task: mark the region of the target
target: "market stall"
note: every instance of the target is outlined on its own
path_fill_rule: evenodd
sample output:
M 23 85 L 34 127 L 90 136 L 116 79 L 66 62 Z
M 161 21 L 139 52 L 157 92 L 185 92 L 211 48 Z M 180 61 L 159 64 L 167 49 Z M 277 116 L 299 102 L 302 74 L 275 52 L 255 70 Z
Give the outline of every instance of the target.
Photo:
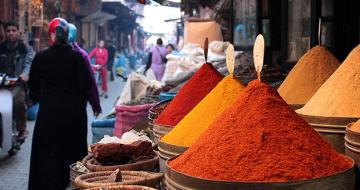
M 148 129 L 151 134 L 136 131 L 124 132 L 116 137 L 107 137 L 90 147 L 89 154 L 83 161 L 84 169 L 83 174 L 76 177 L 73 184 L 81 188 L 110 187 L 114 185 L 138 185 L 161 189 L 255 189 L 327 189 L 352 190 L 359 187 L 359 175 L 355 172 L 359 166 L 359 124 L 357 112 L 358 95 L 356 86 L 358 85 L 356 64 L 359 57 L 358 46 L 353 50 L 341 66 L 334 56 L 325 48 L 318 46 L 308 51 L 299 61 L 279 89 L 273 87 L 263 79 L 263 41 L 255 42 L 253 73 L 255 72 L 256 79 L 245 85 L 237 78 L 235 53 L 232 45 L 227 44 L 224 66 L 226 70 L 225 76 L 215 67 L 216 63 L 204 60 L 184 84 L 174 97 L 154 104 L 148 110 Z M 293 100 L 287 99 L 293 95 L 305 104 L 304 108 L 294 111 Z M 311 85 L 304 86 L 301 80 L 304 76 L 298 73 L 305 73 L 307 78 L 318 76 L 318 81 L 313 78 Z M 334 129 L 337 133 L 321 130 L 320 126 L 324 129 Z M 328 124 L 320 125 L 310 118 Z M 329 138 L 329 136 L 339 135 L 343 138 Z M 301 92 L 307 92 L 300 94 L 298 88 L 306 88 Z M 329 105 L 311 105 L 334 102 Z

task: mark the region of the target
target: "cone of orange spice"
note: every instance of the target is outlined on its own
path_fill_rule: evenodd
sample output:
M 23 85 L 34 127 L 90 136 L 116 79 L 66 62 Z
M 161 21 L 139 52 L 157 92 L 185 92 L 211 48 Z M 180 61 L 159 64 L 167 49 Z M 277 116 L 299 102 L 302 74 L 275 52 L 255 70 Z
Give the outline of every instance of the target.
M 186 152 L 175 159 L 169 162 L 169 166 L 173 169 L 191 176 L 214 180 L 220 180 L 246 182 L 282 182 L 312 179 L 331 175 L 349 169 L 353 166 L 353 160 L 338 153 L 315 131 L 300 117 L 295 113 L 279 95 L 276 90 L 267 85 L 256 80 L 251 82 L 238 97 L 234 104 L 227 109 L 218 117 Z

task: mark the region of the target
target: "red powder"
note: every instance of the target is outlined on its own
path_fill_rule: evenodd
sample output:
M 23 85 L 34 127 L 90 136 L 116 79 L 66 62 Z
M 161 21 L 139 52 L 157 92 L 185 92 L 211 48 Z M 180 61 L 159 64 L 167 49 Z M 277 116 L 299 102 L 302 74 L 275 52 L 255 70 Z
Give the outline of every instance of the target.
M 235 103 L 224 112 L 199 138 L 185 153 L 174 160 L 170 162 L 170 166 L 176 170 L 192 176 L 216 180 L 224 180 L 246 182 L 283 182 L 287 181 L 311 179 L 330 175 L 348 169 L 352 166 L 352 160 L 338 153 L 315 131 L 300 117 L 291 109 L 275 90 L 268 85 L 257 81 L 252 81 L 239 96 Z
M 166 108 L 159 116 L 155 121 L 155 124 L 159 124 L 163 125 L 174 126 L 189 112 L 223 79 L 223 76 L 210 64 L 204 64 L 184 86 L 180 90 L 174 98 Z

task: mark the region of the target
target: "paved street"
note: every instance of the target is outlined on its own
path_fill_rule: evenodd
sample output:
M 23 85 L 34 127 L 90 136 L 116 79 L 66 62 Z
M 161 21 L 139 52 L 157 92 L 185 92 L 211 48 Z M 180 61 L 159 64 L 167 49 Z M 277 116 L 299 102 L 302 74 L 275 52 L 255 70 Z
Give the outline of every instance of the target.
M 31 143 L 33 130 L 35 122 L 28 122 L 28 128 L 30 132 L 29 138 L 27 140 L 23 145 L 21 150 L 17 155 L 10 157 L 6 155 L 0 155 L 0 190 L 26 190 L 27 188 L 29 168 L 31 147 Z M 112 108 L 114 104 L 116 99 L 120 94 L 122 88 L 124 84 L 123 80 L 119 78 L 116 78 L 116 81 L 108 83 L 109 91 L 109 99 L 101 99 L 101 103 L 103 110 L 104 114 L 107 114 Z M 89 128 L 88 141 L 90 143 L 92 139 L 91 134 L 91 130 L 90 125 L 93 119 L 92 112 L 88 105 L 89 124 Z

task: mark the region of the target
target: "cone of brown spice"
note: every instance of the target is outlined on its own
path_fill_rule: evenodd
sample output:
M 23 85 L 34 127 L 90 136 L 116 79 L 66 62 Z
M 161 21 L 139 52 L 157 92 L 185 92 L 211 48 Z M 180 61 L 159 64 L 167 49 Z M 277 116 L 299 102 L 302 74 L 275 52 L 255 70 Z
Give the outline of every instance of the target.
M 327 48 L 320 46 L 315 46 L 309 50 L 303 55 L 295 66 L 288 75 L 278 90 L 279 93 L 285 101 L 289 104 L 306 104 L 308 101 L 316 92 L 327 79 L 332 75 L 335 70 L 339 67 L 340 63 L 335 57 Z

